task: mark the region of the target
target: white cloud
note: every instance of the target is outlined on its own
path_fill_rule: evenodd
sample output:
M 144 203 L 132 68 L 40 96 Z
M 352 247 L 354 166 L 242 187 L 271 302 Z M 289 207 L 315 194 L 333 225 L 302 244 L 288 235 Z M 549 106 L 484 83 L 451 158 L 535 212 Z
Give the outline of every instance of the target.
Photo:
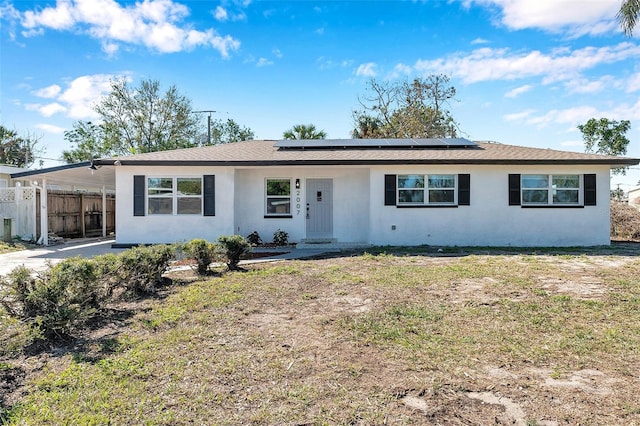
M 210 46 L 218 50 L 223 57 L 228 57 L 230 50 L 237 50 L 240 43 L 229 35 L 219 36 L 214 29 L 198 30 L 183 22 L 190 14 L 188 7 L 170 0 L 146 0 L 124 6 L 114 0 L 57 0 L 57 5 L 23 13 L 21 21 L 24 36 L 35 36 L 48 29 L 84 32 L 101 41 L 105 52 L 112 55 L 117 49 L 117 43 L 140 45 L 161 53 L 169 53 L 192 49 L 201 46 Z M 240 20 L 245 14 L 239 14 Z
M 585 105 L 559 110 L 552 110 L 541 116 L 532 117 L 527 120 L 528 124 L 536 125 L 542 127 L 551 124 L 568 124 L 575 125 L 586 122 L 590 118 L 600 116 L 601 113 L 594 107 Z
M 259 58 L 256 64 L 257 67 L 262 67 L 266 66 L 274 64 L 273 63 L 273 61 L 271 61 L 265 58 L 261 57 L 262 58 Z
M 55 7 L 47 7 L 38 12 L 26 11 L 23 18 L 22 25 L 28 29 L 44 26 L 58 30 L 69 29 L 75 24 L 75 20 L 73 16 L 73 5 L 70 0 L 58 0 Z
M 535 28 L 553 32 L 567 31 L 573 34 L 601 34 L 615 29 L 615 16 L 620 6 L 620 0 L 601 0 L 577 1 L 555 0 L 551 1 L 531 0 L 470 0 L 470 2 L 483 6 L 493 7 L 500 10 L 500 23 L 510 29 L 519 30 L 529 28 Z
M 62 134 L 67 129 L 58 126 L 42 123 L 44 124 L 36 124 L 35 127 L 45 132 L 49 133 L 58 134 Z
M 45 117 L 50 117 L 54 114 L 67 111 L 67 108 L 61 104 L 57 102 L 53 102 L 46 104 L 36 104 L 30 103 L 25 105 L 25 108 L 30 111 L 35 111 L 39 113 Z
M 27 110 L 39 112 L 42 116 L 49 117 L 58 113 L 64 113 L 67 117 L 75 119 L 82 119 L 95 118 L 98 116 L 93 109 L 94 105 L 99 101 L 102 96 L 109 92 L 111 85 L 111 81 L 118 77 L 114 75 L 100 74 L 94 75 L 87 75 L 79 77 L 69 82 L 64 90 L 58 85 L 53 85 L 31 92 L 36 96 L 49 99 L 50 98 L 55 101 L 45 104 L 32 103 L 24 106 Z
M 367 77 L 375 77 L 377 73 L 376 72 L 377 65 L 372 62 L 371 62 L 359 65 L 355 73 L 356 76 Z
M 352 60 L 343 60 L 338 62 L 326 57 L 322 56 L 317 59 L 316 62 L 321 70 L 339 67 L 343 68 L 350 67 L 354 64 Z
M 515 98 L 522 94 L 527 92 L 531 90 L 533 87 L 532 85 L 524 85 L 513 89 L 509 91 L 505 94 L 505 97 L 510 98 Z
M 387 74 L 386 79 L 393 80 L 401 78 L 405 78 L 413 73 L 413 69 L 411 66 L 404 64 L 400 63 L 395 66 L 391 72 Z
M 477 38 L 473 40 L 472 39 L 471 44 L 474 45 L 481 44 L 485 44 L 489 43 L 489 41 L 483 38 Z
M 584 141 L 577 141 L 574 140 L 570 141 L 564 141 L 560 143 L 561 146 L 566 147 L 575 147 L 582 146 L 584 145 Z
M 627 80 L 627 86 L 626 90 L 628 93 L 632 93 L 637 91 L 640 90 L 640 73 L 637 73 L 633 75 Z
M 240 2 L 236 1 L 231 4 L 226 4 L 226 6 L 231 6 L 231 10 L 229 7 L 224 7 L 221 5 L 217 6 L 212 13 L 215 19 L 221 22 L 231 21 L 235 22 L 239 21 L 243 21 L 247 19 L 246 13 L 241 8 L 246 8 L 251 2 Z
M 584 123 L 591 118 L 606 117 L 615 120 L 640 120 L 640 100 L 633 105 L 623 104 L 617 104 L 614 108 L 607 110 L 601 110 L 595 107 L 588 105 L 581 105 L 563 109 L 554 109 L 540 115 L 535 115 L 535 110 L 528 110 L 518 113 L 507 115 L 503 117 L 506 121 L 521 121 L 527 124 L 542 127 L 554 124 L 568 125 L 568 132 L 575 132 L 578 124 Z
M 226 21 L 228 18 L 228 13 L 225 8 L 221 6 L 217 6 L 214 12 L 214 16 L 216 20 L 221 21 Z
M 557 50 L 546 53 L 540 51 L 514 52 L 505 48 L 500 49 L 482 48 L 474 50 L 470 53 L 456 53 L 448 57 L 431 60 L 418 60 L 414 66 L 418 72 L 427 73 L 442 73 L 462 79 L 466 83 L 472 83 L 495 80 L 513 80 L 538 76 L 542 76 L 545 84 L 577 77 L 580 72 L 602 64 L 610 64 L 631 58 L 640 57 L 640 46 L 629 42 L 623 42 L 613 46 L 597 47 L 587 47 L 571 51 L 567 49 Z
M 119 49 L 119 45 L 116 43 L 106 41 L 102 41 L 102 49 L 109 57 L 113 56 L 117 53 Z
M 522 112 L 508 114 L 504 116 L 503 117 L 504 120 L 509 122 L 514 121 L 520 121 L 525 119 L 531 116 L 535 111 L 536 110 L 530 109 L 526 109 L 528 110 L 520 111 Z
M 75 119 L 79 119 L 97 117 L 97 114 L 92 110 L 95 104 L 104 94 L 108 93 L 111 87 L 111 82 L 116 76 L 104 74 L 97 74 L 78 77 L 71 82 L 58 99 L 66 104 L 68 109 L 68 116 Z
M 565 86 L 570 93 L 591 94 L 601 92 L 609 88 L 618 88 L 620 85 L 613 76 L 605 75 L 596 80 L 589 80 L 585 78 L 581 78 L 569 80 L 565 83 Z
M 273 49 L 272 52 L 273 53 L 275 57 L 279 59 L 283 57 L 283 56 L 282 52 L 279 49 L 275 48 L 277 49 Z
M 53 98 L 59 94 L 61 90 L 61 86 L 55 84 L 35 91 L 34 90 L 33 94 L 38 97 L 47 98 Z

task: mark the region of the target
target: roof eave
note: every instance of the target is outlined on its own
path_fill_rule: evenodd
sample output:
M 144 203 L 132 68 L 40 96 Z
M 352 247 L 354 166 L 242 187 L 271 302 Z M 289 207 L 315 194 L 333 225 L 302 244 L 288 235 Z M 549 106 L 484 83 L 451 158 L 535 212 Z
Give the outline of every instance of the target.
M 539 159 L 502 159 L 498 160 L 482 159 L 393 159 L 367 160 L 263 160 L 237 160 L 233 161 L 211 160 L 131 160 L 119 159 L 119 165 L 124 166 L 219 166 L 229 167 L 238 166 L 291 166 L 295 165 L 306 166 L 367 165 L 397 165 L 408 164 L 453 165 L 457 164 L 468 165 L 608 165 L 612 167 L 620 167 L 636 165 L 640 164 L 640 159 L 624 158 L 614 159 L 551 159 L 547 160 Z M 105 160 L 93 160 L 94 165 L 115 165 L 112 159 Z

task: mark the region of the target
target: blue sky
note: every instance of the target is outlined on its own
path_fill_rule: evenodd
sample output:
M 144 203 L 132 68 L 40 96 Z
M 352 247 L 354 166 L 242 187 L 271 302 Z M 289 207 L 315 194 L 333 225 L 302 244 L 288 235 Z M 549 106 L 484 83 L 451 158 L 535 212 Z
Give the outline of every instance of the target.
M 313 123 L 331 138 L 348 138 L 353 127 L 352 114 L 371 76 L 381 80 L 410 79 L 436 73 L 448 74 L 458 93 L 450 108 L 465 137 L 518 145 L 577 151 L 584 151 L 580 132 L 575 127 L 592 117 L 631 121 L 629 156 L 640 157 L 640 44 L 637 37 L 627 38 L 620 31 L 614 17 L 622 0 L 322 1 L 203 1 L 160 0 L 126 1 L 104 0 L 0 1 L 0 123 L 9 128 L 41 136 L 46 158 L 56 159 L 67 146 L 63 134 L 77 120 L 96 120 L 92 105 L 107 92 L 110 79 L 125 76 L 135 86 L 143 79 L 159 80 L 164 88 L 174 85 L 191 100 L 195 110 L 218 110 L 212 118 L 230 118 L 253 129 L 258 139 L 278 139 L 294 124 Z M 635 167 L 624 177 L 614 176 L 611 184 L 627 190 L 640 180 L 640 168 Z M 57 165 L 56 161 L 47 160 L 46 165 Z

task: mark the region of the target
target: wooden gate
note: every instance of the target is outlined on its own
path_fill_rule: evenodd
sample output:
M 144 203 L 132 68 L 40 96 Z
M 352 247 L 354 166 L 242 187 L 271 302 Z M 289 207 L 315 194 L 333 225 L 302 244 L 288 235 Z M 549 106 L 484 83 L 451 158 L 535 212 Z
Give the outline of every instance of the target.
M 103 206 L 102 205 L 102 193 L 87 193 L 53 190 L 47 190 L 48 223 L 49 231 L 61 237 L 89 237 L 102 235 Z M 106 194 L 106 234 L 115 233 L 115 194 Z M 40 190 L 36 202 L 36 214 L 37 234 L 41 236 L 40 225 L 40 217 L 41 213 L 40 202 Z

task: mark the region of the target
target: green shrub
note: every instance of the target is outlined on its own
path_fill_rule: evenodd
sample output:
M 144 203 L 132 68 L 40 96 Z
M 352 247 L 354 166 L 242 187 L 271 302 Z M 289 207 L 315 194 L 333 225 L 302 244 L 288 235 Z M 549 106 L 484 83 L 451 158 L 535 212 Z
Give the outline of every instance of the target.
M 229 270 L 237 270 L 240 259 L 245 256 L 251 253 L 251 246 L 245 238 L 239 235 L 233 235 L 231 236 L 220 236 L 218 239 L 218 251 L 225 260 Z
M 97 312 L 111 294 L 98 284 L 95 266 L 91 260 L 76 257 L 67 259 L 50 268 L 46 272 L 34 277 L 29 269 L 22 267 L 14 269 L 8 276 L 6 283 L 8 289 L 3 298 L 3 305 L 9 314 L 25 321 L 41 331 L 42 335 L 46 337 L 60 337 L 69 335 L 79 328 Z
M 183 250 L 192 258 L 195 259 L 197 266 L 197 273 L 200 275 L 206 275 L 210 264 L 215 260 L 216 248 L 215 244 L 209 242 L 203 239 L 193 239 L 182 246 Z
M 273 239 L 273 243 L 277 246 L 284 246 L 288 244 L 288 240 L 289 236 L 288 233 L 282 230 L 278 229 L 278 230 L 274 232 Z
M 175 247 L 170 245 L 156 245 L 152 246 L 141 246 L 132 248 L 119 254 L 119 269 L 118 280 L 128 293 L 138 294 L 151 293 L 155 291 L 156 287 L 162 280 L 162 275 L 167 271 L 170 261 L 175 257 Z
M 35 339 L 39 336 L 39 330 L 30 328 L 28 324 L 18 318 L 9 315 L 1 305 L 0 307 L 0 359 L 13 357 L 18 354 Z
M 101 255 L 92 258 L 100 286 L 111 296 L 114 290 L 119 287 L 123 287 L 123 285 L 121 277 L 122 263 L 120 254 L 109 253 Z
M 246 238 L 249 243 L 253 246 L 257 246 L 261 244 L 262 244 L 262 240 L 258 232 L 256 231 L 251 232 Z

